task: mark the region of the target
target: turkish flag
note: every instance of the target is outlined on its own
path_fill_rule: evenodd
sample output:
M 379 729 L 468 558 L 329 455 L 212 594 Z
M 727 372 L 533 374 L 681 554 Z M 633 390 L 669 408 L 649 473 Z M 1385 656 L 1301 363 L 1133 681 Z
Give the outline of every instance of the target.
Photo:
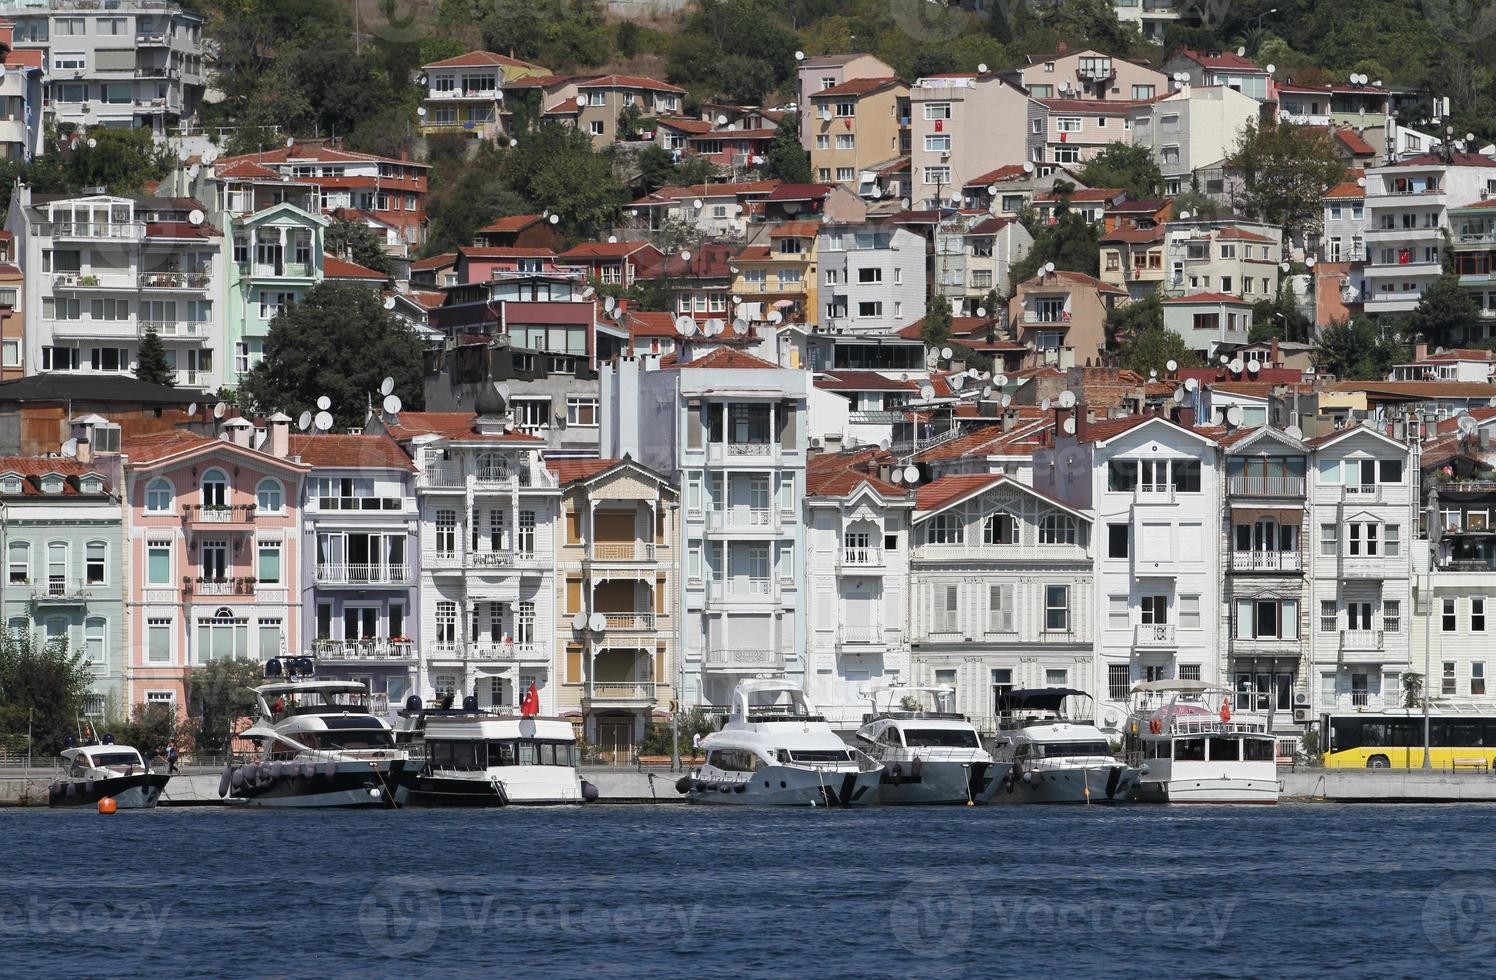
M 938 133 L 943 131 L 943 120 L 938 120 L 938 118 L 935 122 L 934 131 Z
M 1060 134 L 1060 142 L 1064 143 L 1068 141 L 1068 134 L 1062 131 Z
M 540 709 L 538 691 L 533 681 L 524 695 L 521 707 L 521 713 L 523 717 L 529 717 L 538 715 Z

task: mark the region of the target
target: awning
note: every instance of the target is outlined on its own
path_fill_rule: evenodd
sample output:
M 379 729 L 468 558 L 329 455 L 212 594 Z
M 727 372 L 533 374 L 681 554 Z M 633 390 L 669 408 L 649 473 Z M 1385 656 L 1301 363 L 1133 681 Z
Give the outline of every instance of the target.
M 1254 522 L 1261 519 L 1272 519 L 1281 524 L 1288 524 L 1297 525 L 1303 522 L 1303 509 L 1284 508 L 1238 507 L 1233 505 L 1231 512 L 1233 521 L 1240 522 Z
M 775 301 L 772 305 L 777 309 L 784 309 L 793 307 L 796 305 L 796 301 L 784 299 Z

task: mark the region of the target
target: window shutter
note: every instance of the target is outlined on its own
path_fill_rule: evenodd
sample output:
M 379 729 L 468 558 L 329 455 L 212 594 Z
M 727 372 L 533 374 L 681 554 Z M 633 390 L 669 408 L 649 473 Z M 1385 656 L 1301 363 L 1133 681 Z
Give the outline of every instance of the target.
M 582 516 L 580 509 L 575 506 L 566 516 L 567 544 L 577 544 L 581 542 L 582 538 L 581 524 Z
M 657 615 L 663 615 L 667 613 L 668 601 L 668 594 L 667 581 L 665 575 L 657 575 L 655 582 L 655 611 Z
M 566 584 L 566 609 L 568 614 L 573 614 L 582 611 L 582 583 L 580 577 L 568 576 Z
M 583 652 L 581 645 L 577 644 L 568 644 L 566 648 L 566 674 L 568 683 L 584 683 L 583 664 L 582 660 Z
M 1001 585 L 1001 630 L 1006 633 L 1014 631 L 1014 599 L 1015 587 L 1011 584 Z

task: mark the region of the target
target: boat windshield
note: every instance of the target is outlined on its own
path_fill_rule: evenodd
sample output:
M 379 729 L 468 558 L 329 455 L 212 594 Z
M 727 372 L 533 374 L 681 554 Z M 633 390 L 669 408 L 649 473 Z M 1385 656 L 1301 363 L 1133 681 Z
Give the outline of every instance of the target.
M 912 748 L 927 747 L 980 748 L 979 740 L 975 731 L 956 729 L 917 729 L 902 731 L 905 746 Z
M 334 750 L 355 750 L 392 748 L 394 744 L 393 733 L 386 730 L 373 729 L 300 733 L 295 738 L 311 749 Z
M 1109 747 L 1104 741 L 1077 741 L 1071 742 L 1047 743 L 1037 747 L 1042 748 L 1043 756 L 1047 758 L 1068 757 L 1086 757 L 1107 756 L 1111 755 Z
M 779 762 L 810 763 L 847 762 L 852 761 L 852 754 L 850 750 L 785 750 L 781 749 L 778 753 Z

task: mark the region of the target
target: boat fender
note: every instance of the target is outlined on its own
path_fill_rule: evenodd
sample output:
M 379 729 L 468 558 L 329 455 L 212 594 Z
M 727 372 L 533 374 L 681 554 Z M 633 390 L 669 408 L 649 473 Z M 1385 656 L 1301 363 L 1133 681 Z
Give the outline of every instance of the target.
M 263 773 L 272 781 L 278 779 L 281 773 L 281 763 L 277 762 L 272 762 L 263 767 Z
M 337 769 L 337 765 L 336 761 L 331 759 L 326 761 L 323 767 L 323 775 L 327 778 L 332 779 L 336 775 Z
M 1118 766 L 1112 766 L 1110 770 L 1106 786 L 1106 795 L 1107 799 L 1115 799 L 1117 795 L 1118 786 L 1122 773 L 1122 767 Z
M 240 788 L 244 785 L 246 778 L 244 768 L 238 767 L 230 769 L 231 776 L 230 783 L 232 788 Z
M 218 795 L 222 797 L 226 796 L 230 788 L 233 770 L 232 767 L 226 767 L 221 776 L 218 788 Z
M 739 783 L 733 787 L 733 792 L 741 794 L 745 792 L 747 787 L 747 783 Z
M 677 792 L 684 794 L 690 791 L 692 782 L 690 777 L 684 776 L 676 781 L 675 786 Z M 584 783 L 584 794 L 585 792 L 585 786 L 590 784 Z
M 902 783 L 903 777 L 902 766 L 896 763 L 891 768 L 890 777 L 893 784 L 898 785 Z
M 1231 719 L 1231 711 L 1229 703 L 1223 702 L 1221 705 L 1219 714 L 1220 720 L 1224 723 L 1228 723 Z
M 725 795 L 732 792 L 732 788 L 729 784 L 723 783 L 718 788 L 719 792 Z
M 62 794 L 62 783 L 55 781 L 49 784 L 49 796 L 54 798 Z
M 85 778 L 85 787 L 87 791 L 92 792 L 94 787 L 95 779 L 91 775 Z
M 916 782 L 920 781 L 922 770 L 922 760 L 916 756 L 911 765 L 911 779 Z
M 250 764 L 240 770 L 245 785 L 252 785 L 258 780 L 259 766 L 256 764 Z
M 1009 778 L 1004 781 L 1004 791 L 1009 794 L 1013 793 L 1015 788 L 1013 779 Z
M 1023 782 L 1032 784 L 1033 780 L 1033 772 L 1024 772 L 1022 775 Z
M 581 780 L 581 791 L 583 799 L 589 803 L 596 802 L 599 798 L 600 794 L 598 788 L 593 784 L 585 780 Z
M 70 798 L 73 797 L 77 794 L 77 784 L 70 782 L 66 784 L 65 795 Z

